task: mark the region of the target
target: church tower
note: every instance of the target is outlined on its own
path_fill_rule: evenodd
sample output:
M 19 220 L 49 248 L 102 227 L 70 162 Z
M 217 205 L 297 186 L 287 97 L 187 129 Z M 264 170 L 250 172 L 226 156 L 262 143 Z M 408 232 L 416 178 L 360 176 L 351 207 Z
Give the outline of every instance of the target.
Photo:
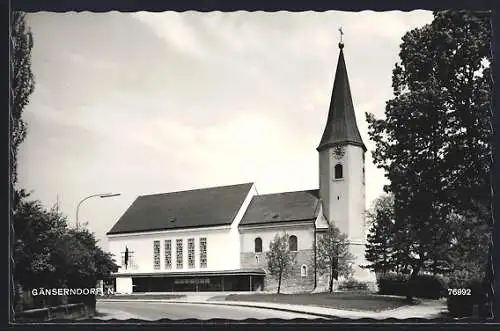
M 342 233 L 346 234 L 350 243 L 350 252 L 357 257 L 353 267 L 355 272 L 353 277 L 359 280 L 373 281 L 373 275 L 367 270 L 358 267 L 365 264 L 365 210 L 366 206 L 365 197 L 365 154 L 367 149 L 363 142 L 357 125 L 343 51 L 344 45 L 341 41 L 339 45 L 340 50 L 326 126 L 317 150 L 319 154 L 319 184 L 324 216 L 338 227 Z

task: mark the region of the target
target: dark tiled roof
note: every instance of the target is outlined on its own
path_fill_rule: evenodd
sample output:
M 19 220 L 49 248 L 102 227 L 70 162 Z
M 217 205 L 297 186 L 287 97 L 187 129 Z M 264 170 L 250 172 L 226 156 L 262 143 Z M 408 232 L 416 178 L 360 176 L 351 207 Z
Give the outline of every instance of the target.
M 333 88 L 327 122 L 321 141 L 317 149 L 319 151 L 332 146 L 340 144 L 351 144 L 361 146 L 366 152 L 366 148 L 363 142 L 357 125 L 348 77 L 343 51 L 343 45 L 339 43 L 340 51 Z
M 108 233 L 109 234 L 140 232 L 173 229 L 227 225 L 231 223 L 248 195 L 253 183 L 242 184 L 160 194 L 148 195 L 138 197 Z
M 247 209 L 240 223 L 240 226 L 269 223 L 274 223 L 303 220 L 312 220 L 316 218 L 319 208 L 319 190 L 310 190 L 306 191 L 301 191 L 281 193 L 254 196 Z

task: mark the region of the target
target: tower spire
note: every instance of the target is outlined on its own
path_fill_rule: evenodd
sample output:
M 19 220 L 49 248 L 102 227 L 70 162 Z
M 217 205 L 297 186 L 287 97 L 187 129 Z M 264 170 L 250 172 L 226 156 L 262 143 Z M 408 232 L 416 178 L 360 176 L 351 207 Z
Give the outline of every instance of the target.
M 366 148 L 363 142 L 357 125 L 347 72 L 343 51 L 344 45 L 342 41 L 344 32 L 339 27 L 340 37 L 339 48 L 340 50 L 335 77 L 326 126 L 320 143 L 317 149 L 318 151 L 338 145 L 350 144 L 360 146 L 366 151 Z

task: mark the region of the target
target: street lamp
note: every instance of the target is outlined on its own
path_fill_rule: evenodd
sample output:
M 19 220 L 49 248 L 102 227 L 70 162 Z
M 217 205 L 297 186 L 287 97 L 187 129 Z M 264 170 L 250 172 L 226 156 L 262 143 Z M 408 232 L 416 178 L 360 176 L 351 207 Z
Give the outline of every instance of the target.
M 122 195 L 119 193 L 102 193 L 98 194 L 95 194 L 88 196 L 84 198 L 78 203 L 76 211 L 76 227 L 78 230 L 79 224 L 79 218 L 78 220 L 79 213 L 79 209 L 81 204 L 85 201 L 93 197 L 105 198 L 118 196 Z

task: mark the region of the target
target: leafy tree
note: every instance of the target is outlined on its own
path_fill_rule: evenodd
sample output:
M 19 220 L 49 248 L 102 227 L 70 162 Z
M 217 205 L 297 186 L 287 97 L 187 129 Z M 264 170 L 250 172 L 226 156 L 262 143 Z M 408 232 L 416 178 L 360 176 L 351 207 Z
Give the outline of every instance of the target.
M 27 192 L 21 191 L 16 191 L 17 175 L 17 158 L 18 150 L 20 145 L 26 137 L 26 124 L 21 118 L 23 109 L 28 103 L 29 97 L 34 90 L 34 78 L 31 68 L 31 52 L 33 45 L 33 40 L 31 32 L 25 21 L 25 14 L 20 12 L 13 12 L 11 17 L 10 44 L 11 56 L 10 61 L 10 92 L 9 96 L 10 106 L 10 147 L 9 164 L 11 173 L 10 182 L 10 191 L 9 200 L 13 202 L 13 213 L 17 207 L 16 202 Z M 22 290 L 20 284 L 15 283 L 15 291 L 11 293 L 17 306 Z M 11 254 L 14 253 L 14 239 L 11 243 Z M 12 261 L 14 257 L 11 256 L 10 262 L 13 269 L 15 265 Z M 11 224 L 10 232 L 14 230 Z M 11 233 L 11 238 L 14 238 L 14 233 Z M 12 282 L 16 282 L 15 278 Z
M 323 275 L 327 274 L 329 278 L 329 291 L 333 292 L 333 280 L 338 278 L 339 275 L 348 278 L 353 274 L 352 264 L 356 257 L 349 252 L 349 247 L 346 235 L 341 233 L 339 229 L 334 225 L 330 223 L 326 231 L 320 234 L 317 243 L 317 269 L 320 274 Z
M 294 253 L 289 250 L 288 243 L 289 236 L 286 233 L 282 235 L 276 234 L 275 238 L 271 241 L 269 246 L 269 250 L 266 254 L 267 263 L 267 267 L 269 274 L 278 280 L 277 294 L 281 293 L 280 292 L 282 280 L 285 277 L 291 272 L 293 267 L 295 263 L 295 257 Z
M 22 118 L 22 112 L 29 101 L 29 97 L 34 90 L 34 76 L 31 69 L 31 52 L 33 45 L 33 39 L 31 31 L 26 22 L 25 13 L 19 12 L 12 12 L 11 42 L 11 96 L 11 154 L 10 161 L 12 183 L 17 183 L 17 154 L 20 144 L 24 141 L 27 131 L 27 127 L 25 122 Z
M 57 269 L 53 262 L 53 252 L 57 249 L 60 239 L 66 232 L 66 220 L 53 210 L 45 210 L 39 201 L 30 201 L 25 198 L 20 199 L 13 218 L 14 228 L 16 233 L 14 251 L 14 276 L 16 281 L 29 288 L 45 286 L 57 286 L 61 285 L 57 276 Z
M 110 254 L 105 252 L 98 246 L 94 235 L 83 228 L 78 230 L 67 228 L 67 218 L 54 208 L 46 210 L 39 201 L 28 200 L 29 195 L 23 194 L 19 199 L 13 219 L 16 235 L 14 254 L 15 270 L 15 281 L 24 288 L 34 288 L 43 287 L 47 288 L 58 287 L 87 288 L 95 286 L 98 279 L 108 277 L 111 272 L 116 272 L 118 267 Z
M 394 215 L 394 204 L 393 197 L 389 195 L 385 195 L 380 197 L 376 200 L 372 209 L 368 211 L 367 218 L 371 226 L 367 238 L 365 257 L 371 264 L 363 266 L 377 272 L 385 273 L 394 270 L 394 260 L 392 256 L 396 250 L 395 239 L 396 239 L 394 226 L 395 222 Z
M 452 261 L 450 250 L 453 245 L 454 235 L 465 222 L 470 222 L 473 217 L 479 222 L 487 223 L 491 217 L 491 160 L 492 120 L 491 103 L 492 80 L 489 64 L 492 60 L 490 14 L 477 12 L 448 10 L 434 13 L 434 18 L 431 23 L 406 33 L 401 44 L 400 59 L 393 72 L 393 84 L 394 98 L 386 103 L 385 119 L 377 119 L 371 114 L 367 114 L 370 138 L 377 144 L 373 156 L 378 167 L 383 168 L 390 183 L 384 190 L 394 195 L 394 209 L 399 249 L 406 254 L 394 254 L 396 264 L 409 266 L 411 270 L 411 281 L 422 270 L 444 273 L 451 271 Z M 450 222 L 449 215 L 455 212 L 466 216 L 461 224 Z M 474 246 L 465 248 L 473 250 Z
M 457 214 L 450 214 L 449 220 L 452 225 L 452 239 L 449 251 L 453 268 L 453 274 L 449 277 L 465 280 L 472 278 L 481 278 L 485 276 L 485 268 L 489 259 L 489 253 L 490 237 L 487 224 L 476 219 L 469 219 L 465 216 Z

